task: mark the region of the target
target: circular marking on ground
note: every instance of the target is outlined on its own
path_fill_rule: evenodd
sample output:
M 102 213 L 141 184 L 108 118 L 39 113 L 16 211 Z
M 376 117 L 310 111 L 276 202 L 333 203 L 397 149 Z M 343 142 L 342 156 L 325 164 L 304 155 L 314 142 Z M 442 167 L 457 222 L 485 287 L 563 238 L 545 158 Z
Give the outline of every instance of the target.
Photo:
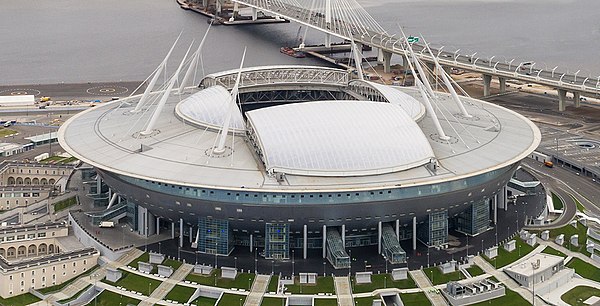
M 132 137 L 138 139 L 143 139 L 155 136 L 159 134 L 160 134 L 160 130 L 154 129 L 151 133 L 147 134 L 143 134 L 139 131 L 132 134 Z
M 214 151 L 215 147 L 211 147 L 205 150 L 205 155 L 212 158 L 219 158 L 228 157 L 232 155 L 233 151 L 231 147 L 229 146 L 225 146 L 224 148 L 225 152 L 218 154 L 214 153 Z
M 104 86 L 98 86 L 90 88 L 89 88 L 85 91 L 89 94 L 101 96 L 121 95 L 129 91 L 129 89 L 125 87 L 121 86 L 113 85 L 106 85 Z
M 467 121 L 478 121 L 481 119 L 477 116 L 471 115 L 469 118 L 461 113 L 459 114 L 454 114 L 455 117 Z
M 5 94 L 12 95 L 32 95 L 37 96 L 41 94 L 41 91 L 40 91 L 36 89 L 28 89 L 17 88 L 13 89 L 8 89 L 0 91 L 0 95 L 7 95 Z
M 432 140 L 439 143 L 449 144 L 453 144 L 458 142 L 458 138 L 457 138 L 453 136 L 446 136 L 450 138 L 448 140 L 444 140 L 440 139 L 439 134 L 435 133 L 429 135 Z

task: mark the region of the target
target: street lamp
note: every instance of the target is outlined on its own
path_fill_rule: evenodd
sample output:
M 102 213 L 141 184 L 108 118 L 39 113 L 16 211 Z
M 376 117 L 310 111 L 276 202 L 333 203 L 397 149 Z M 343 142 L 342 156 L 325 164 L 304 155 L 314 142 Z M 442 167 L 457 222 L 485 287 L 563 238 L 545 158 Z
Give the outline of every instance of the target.
M 365 266 L 364 271 L 367 272 L 367 260 L 365 260 L 364 263 L 364 268 Z
M 489 67 L 491 67 L 492 62 L 495 57 L 495 55 L 493 56 L 489 59 Z
M 555 66 L 552 70 L 551 75 L 552 78 L 554 78 L 554 75 L 555 71 L 558 67 L 559 66 Z
M 295 273 L 295 269 L 294 264 L 295 266 L 295 261 L 294 250 L 292 250 L 292 277 L 294 277 Z
M 148 297 L 150 297 L 151 282 L 149 282 L 148 285 Z
M 533 66 L 534 67 L 536 63 L 535 62 L 531 64 L 529 73 L 531 74 L 533 70 Z
M 237 257 L 234 257 L 234 267 L 237 271 Z
M 325 272 L 326 264 L 324 260 L 323 263 L 323 276 L 325 277 L 326 276 Z
M 442 51 L 445 46 L 441 46 L 438 50 L 438 52 L 436 56 L 437 57 L 439 58 L 439 56 L 442 52 Z
M 574 77 L 574 82 L 576 82 L 577 81 L 577 77 L 578 73 L 582 70 L 577 70 L 579 71 L 575 72 Z
M 509 72 L 511 70 L 511 66 L 513 62 L 515 59 L 514 57 L 510 62 L 509 60 L 509 64 L 508 68 Z
M 456 64 L 457 58 L 459 56 L 458 51 L 459 53 L 460 49 L 457 49 L 454 53 L 454 61 Z

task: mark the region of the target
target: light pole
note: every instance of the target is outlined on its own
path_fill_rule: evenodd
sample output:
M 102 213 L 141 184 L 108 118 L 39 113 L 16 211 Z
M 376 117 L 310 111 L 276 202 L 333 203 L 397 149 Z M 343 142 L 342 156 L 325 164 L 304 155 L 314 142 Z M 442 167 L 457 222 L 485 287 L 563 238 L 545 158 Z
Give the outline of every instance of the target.
M 509 60 L 508 70 L 510 71 L 511 70 L 511 66 L 515 59 L 513 58 L 510 62 Z
M 492 62 L 495 57 L 495 55 L 493 56 L 489 59 L 489 67 L 491 67 Z
M 295 253 L 293 249 L 292 251 L 292 277 L 294 277 L 295 273 Z
M 482 253 L 484 249 L 484 241 L 482 238 L 481 242 L 482 246 Z
M 237 272 L 237 257 L 234 257 L 234 267 L 236 270 Z
M 257 274 L 257 258 L 256 249 L 254 250 L 254 254 L 255 270 L 255 274 Z
M 151 282 L 149 282 L 148 285 L 148 297 L 150 297 Z
M 158 252 L 160 255 L 161 251 L 161 242 L 158 242 Z
M 326 276 L 325 272 L 326 264 L 324 260 L 323 263 L 323 276 L 325 277 Z
M 364 263 L 364 272 L 367 272 L 367 260 L 365 260 Z
M 533 66 L 534 67 L 536 63 L 535 62 L 530 66 L 530 70 L 529 73 L 531 74 L 533 70 Z
M 531 262 L 532 270 L 532 305 L 535 305 L 535 263 L 533 262 Z
M 575 72 L 574 77 L 574 82 L 576 82 L 577 81 L 577 77 L 578 73 L 582 70 L 577 70 L 579 71 Z
M 552 78 L 554 78 L 554 75 L 555 71 L 558 67 L 559 66 L 555 66 L 552 70 L 551 75 Z
M 428 248 L 427 253 L 427 266 L 429 269 L 430 263 L 430 253 Z
M 457 49 L 454 53 L 454 61 L 456 64 L 457 60 L 458 55 L 459 57 L 458 51 L 459 53 L 460 49 Z

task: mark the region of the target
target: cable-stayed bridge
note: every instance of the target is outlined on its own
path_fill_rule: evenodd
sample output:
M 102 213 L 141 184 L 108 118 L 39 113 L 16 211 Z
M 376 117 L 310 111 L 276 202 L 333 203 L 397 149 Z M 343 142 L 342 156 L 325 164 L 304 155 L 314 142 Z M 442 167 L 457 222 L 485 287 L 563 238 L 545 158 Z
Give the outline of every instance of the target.
M 262 11 L 291 20 L 326 34 L 325 47 L 330 46 L 332 37 L 355 41 L 359 44 L 368 45 L 379 50 L 379 57 L 384 66 L 384 71 L 390 71 L 391 56 L 395 54 L 402 56 L 405 64 L 408 53 L 403 46 L 405 42 L 401 35 L 387 33 L 372 16 L 354 0 L 232 0 L 235 2 L 252 8 L 253 12 Z M 490 95 L 491 78 L 495 77 L 499 79 L 501 93 L 506 90 L 506 80 L 511 79 L 553 87 L 557 89 L 559 98 L 559 110 L 565 110 L 568 92 L 572 92 L 575 107 L 579 107 L 581 95 L 600 97 L 600 76 L 596 77 L 578 76 L 578 72 L 574 74 L 569 74 L 556 71 L 556 67 L 551 70 L 544 68 L 536 68 L 534 62 L 495 61 L 491 58 L 476 58 L 475 54 L 467 55 L 440 49 L 432 48 L 430 54 L 424 44 L 414 43 L 413 49 L 417 58 L 429 65 L 432 72 L 434 63 L 433 56 L 437 57 L 440 64 L 446 69 L 455 68 L 481 73 L 483 77 L 484 89 L 484 95 Z

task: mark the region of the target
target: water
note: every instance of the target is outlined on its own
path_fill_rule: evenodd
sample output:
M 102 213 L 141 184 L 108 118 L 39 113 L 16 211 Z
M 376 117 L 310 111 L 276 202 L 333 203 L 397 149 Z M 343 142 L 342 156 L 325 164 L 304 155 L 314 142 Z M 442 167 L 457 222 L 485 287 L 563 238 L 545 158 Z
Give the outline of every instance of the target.
M 174 0 L 39 0 L 35 1 L 3 0 L 0 4 L 0 85 L 16 84 L 71 83 L 129 80 L 143 80 L 162 59 L 177 35 L 183 30 L 182 42 L 173 57 L 180 58 L 193 38 L 199 42 L 208 26 L 206 18 L 196 13 L 180 9 Z M 398 22 L 412 35 L 424 35 L 430 43 L 450 49 L 460 48 L 466 52 L 506 60 L 517 58 L 516 62 L 528 60 L 536 61 L 539 68 L 558 66 L 572 72 L 581 69 L 580 76 L 600 75 L 598 55 L 600 48 L 600 0 L 433 0 L 415 1 L 399 0 L 391 1 L 360 0 L 366 8 L 390 33 L 396 33 Z M 244 45 L 248 47 L 245 66 L 280 64 L 322 64 L 314 59 L 295 59 L 279 53 L 279 47 L 293 43 L 299 26 L 294 23 L 232 27 L 226 26 L 213 27 L 204 51 L 204 66 L 206 73 L 238 67 Z M 307 43 L 321 42 L 321 35 L 309 30 Z M 170 71 L 177 64 L 173 61 L 170 65 Z

